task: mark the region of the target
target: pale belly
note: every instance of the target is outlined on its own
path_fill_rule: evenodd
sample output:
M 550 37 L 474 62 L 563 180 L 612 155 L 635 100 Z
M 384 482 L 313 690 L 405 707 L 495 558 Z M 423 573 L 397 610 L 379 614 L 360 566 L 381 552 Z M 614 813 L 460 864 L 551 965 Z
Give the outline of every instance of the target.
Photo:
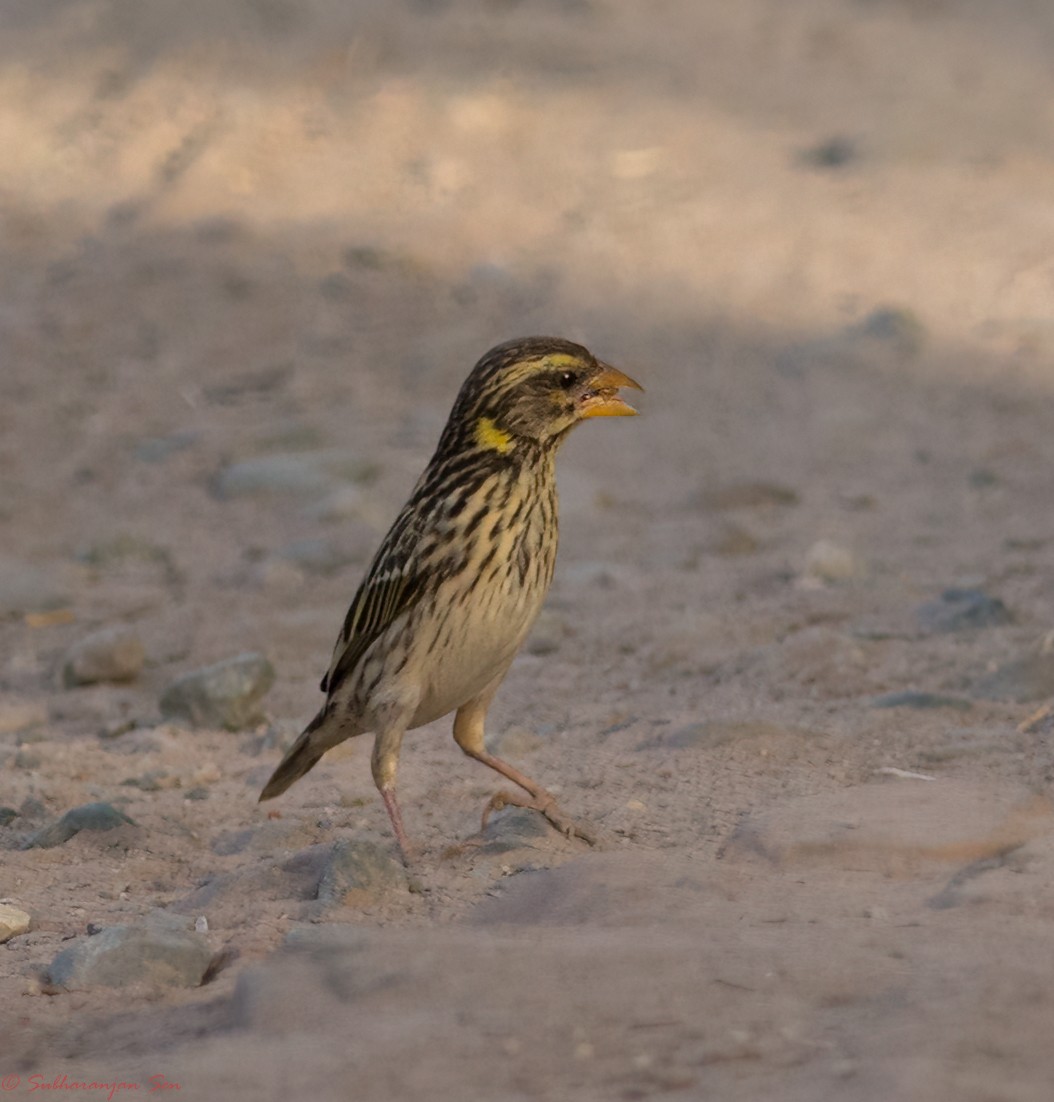
M 503 676 L 522 644 L 536 616 L 540 600 L 527 607 L 523 604 L 502 602 L 503 607 L 475 607 L 471 614 L 451 617 L 428 642 L 419 667 L 427 672 L 419 680 L 420 699 L 409 727 L 417 727 L 448 714 L 479 695 L 495 680 Z

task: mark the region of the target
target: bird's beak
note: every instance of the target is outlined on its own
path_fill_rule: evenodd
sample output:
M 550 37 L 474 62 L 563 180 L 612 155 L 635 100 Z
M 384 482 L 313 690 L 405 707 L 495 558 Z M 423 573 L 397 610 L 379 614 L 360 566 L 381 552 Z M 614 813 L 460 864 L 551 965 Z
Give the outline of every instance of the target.
M 627 387 L 643 391 L 643 387 L 634 380 L 614 367 L 601 362 L 599 374 L 589 380 L 588 387 L 579 402 L 578 409 L 580 419 L 605 416 L 631 416 L 638 412 L 618 394 L 619 388 Z

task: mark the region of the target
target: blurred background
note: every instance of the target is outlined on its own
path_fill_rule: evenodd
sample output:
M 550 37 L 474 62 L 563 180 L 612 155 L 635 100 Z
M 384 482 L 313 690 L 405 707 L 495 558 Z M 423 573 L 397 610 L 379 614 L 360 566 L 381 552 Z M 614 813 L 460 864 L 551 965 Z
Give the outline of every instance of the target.
M 224 0 L 7 0 L 0 43 L 0 357 L 0 519 L 19 518 L 10 539 L 32 554 L 97 528 L 140 521 L 162 494 L 166 513 L 201 502 L 180 499 L 180 474 L 205 476 L 245 453 L 349 445 L 366 464 L 393 440 L 418 467 L 468 366 L 493 342 L 536 331 L 582 339 L 650 385 L 649 434 L 619 434 L 626 462 L 661 466 L 666 488 L 689 493 L 714 466 L 813 469 L 828 431 L 853 444 L 838 461 L 872 466 L 859 419 L 873 398 L 836 393 L 845 373 L 813 384 L 808 370 L 849 362 L 926 377 L 1049 390 L 1054 344 L 1050 307 L 1054 249 L 1054 9 L 1040 0 L 744 0 L 739 4 L 602 0 Z M 782 414 L 797 422 L 797 434 L 774 425 Z M 884 421 L 917 414 L 913 401 Z

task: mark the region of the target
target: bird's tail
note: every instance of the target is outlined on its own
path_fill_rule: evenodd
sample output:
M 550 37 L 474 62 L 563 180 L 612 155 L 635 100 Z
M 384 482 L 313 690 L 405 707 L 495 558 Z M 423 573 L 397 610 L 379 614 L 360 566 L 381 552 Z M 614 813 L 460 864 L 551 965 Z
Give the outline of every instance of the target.
M 297 780 L 313 768 L 332 744 L 317 736 L 312 737 L 327 717 L 326 709 L 324 707 L 315 717 L 284 756 L 260 794 L 259 801 L 271 799 L 283 793 Z

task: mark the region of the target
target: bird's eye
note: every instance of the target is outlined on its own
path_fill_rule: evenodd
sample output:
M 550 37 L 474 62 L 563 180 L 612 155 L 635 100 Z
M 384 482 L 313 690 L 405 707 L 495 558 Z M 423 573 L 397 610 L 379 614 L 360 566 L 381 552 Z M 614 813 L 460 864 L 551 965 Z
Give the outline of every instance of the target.
M 565 371 L 560 373 L 558 377 L 559 385 L 564 389 L 569 389 L 577 382 L 577 376 L 575 372 L 569 371 Z

